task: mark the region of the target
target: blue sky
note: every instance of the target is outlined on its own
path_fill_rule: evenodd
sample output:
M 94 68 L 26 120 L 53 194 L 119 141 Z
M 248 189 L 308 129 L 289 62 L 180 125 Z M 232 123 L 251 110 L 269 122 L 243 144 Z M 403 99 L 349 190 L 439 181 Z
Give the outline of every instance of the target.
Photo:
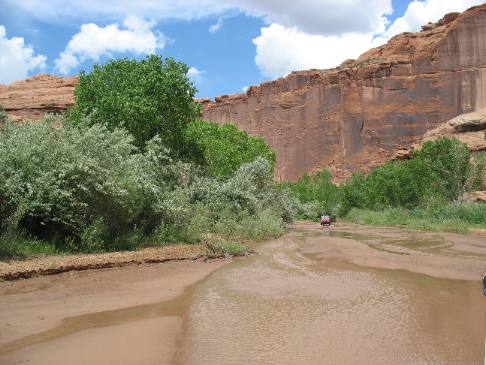
M 428 21 L 436 21 L 447 12 L 464 10 L 483 1 L 464 0 L 307 0 L 300 2 L 281 0 L 159 0 L 119 1 L 105 0 L 101 3 L 94 0 L 75 1 L 67 0 L 0 0 L 0 83 L 6 83 L 38 73 L 73 75 L 82 70 L 89 71 L 94 62 L 103 63 L 111 58 L 124 57 L 140 58 L 153 51 L 186 62 L 191 68 L 191 77 L 199 90 L 198 97 L 209 97 L 242 91 L 245 87 L 282 76 L 293 70 L 312 68 L 327 68 L 336 66 L 345 59 L 354 58 L 369 48 L 383 43 L 392 36 L 403 31 L 416 31 Z

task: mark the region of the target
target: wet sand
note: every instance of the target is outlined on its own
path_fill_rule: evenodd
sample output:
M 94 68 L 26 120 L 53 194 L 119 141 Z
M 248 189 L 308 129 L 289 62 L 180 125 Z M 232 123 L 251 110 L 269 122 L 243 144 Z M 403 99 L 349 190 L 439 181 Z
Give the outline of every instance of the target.
M 78 272 L 0 283 L 0 364 L 327 364 L 403 364 L 480 365 L 483 357 L 486 298 L 482 296 L 481 275 L 486 269 L 486 236 L 419 232 L 397 228 L 380 228 L 341 223 L 323 231 L 317 224 L 298 223 L 282 238 L 255 245 L 256 255 L 231 261 L 193 262 L 177 262 Z
M 191 245 L 173 245 L 149 247 L 133 251 L 111 252 L 87 254 L 77 254 L 34 257 L 23 260 L 18 260 L 0 261 L 0 281 L 13 280 L 24 278 L 28 278 L 45 275 L 51 275 L 65 272 L 107 268 L 111 268 L 150 263 L 160 263 L 175 260 L 191 260 L 210 257 L 217 258 L 202 245 L 193 244 Z
M 224 260 L 206 261 L 187 261 L 109 269 L 65 273 L 53 276 L 0 283 L 0 364 L 168 364 L 173 356 L 182 328 L 183 316 L 189 301 L 190 287 L 210 273 L 228 262 Z

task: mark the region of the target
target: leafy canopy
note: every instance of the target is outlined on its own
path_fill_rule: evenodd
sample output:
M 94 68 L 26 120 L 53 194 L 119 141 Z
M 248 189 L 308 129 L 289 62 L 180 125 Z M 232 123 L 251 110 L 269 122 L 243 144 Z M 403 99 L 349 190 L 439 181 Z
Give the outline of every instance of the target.
M 185 126 L 201 114 L 200 106 L 192 100 L 197 90 L 187 76 L 189 69 L 187 65 L 170 58 L 165 59 L 156 55 L 151 55 L 140 61 L 127 59 L 119 59 L 110 61 L 103 65 L 95 65 L 90 73 L 81 72 L 75 91 L 76 104 L 68 112 L 68 118 L 73 124 L 104 125 L 110 130 L 117 128 L 126 128 L 134 138 L 134 143 L 139 147 L 144 147 L 147 142 L 155 136 L 159 135 L 163 143 L 177 155 L 182 149 L 181 143 Z
M 187 154 L 189 158 L 203 166 L 208 174 L 215 177 L 228 177 L 235 173 L 241 165 L 255 160 L 258 158 L 262 158 L 268 161 L 273 171 L 275 160 L 275 152 L 268 145 L 262 137 L 251 136 L 247 133 L 230 124 L 219 125 L 215 123 L 201 120 L 196 120 L 188 124 L 185 132 L 186 144 L 188 147 Z

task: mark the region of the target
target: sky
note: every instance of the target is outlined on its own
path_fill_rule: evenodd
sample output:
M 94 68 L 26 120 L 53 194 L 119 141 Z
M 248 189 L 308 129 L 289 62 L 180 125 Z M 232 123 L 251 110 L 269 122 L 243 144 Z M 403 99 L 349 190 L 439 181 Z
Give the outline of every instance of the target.
M 329 68 L 338 66 L 344 60 L 357 57 L 369 48 L 379 46 L 398 33 L 420 30 L 420 26 L 430 21 L 435 22 L 448 12 L 463 11 L 472 6 L 480 4 L 485 0 L 198 0 L 0 0 L 0 83 L 6 84 L 39 73 L 62 75 L 75 75 L 82 70 L 89 72 L 94 63 L 102 64 L 113 58 L 127 57 L 141 59 L 153 53 L 183 61 L 190 67 L 189 76 L 197 87 L 199 97 L 208 97 L 245 91 L 248 86 L 285 76 L 292 71 L 314 68 Z

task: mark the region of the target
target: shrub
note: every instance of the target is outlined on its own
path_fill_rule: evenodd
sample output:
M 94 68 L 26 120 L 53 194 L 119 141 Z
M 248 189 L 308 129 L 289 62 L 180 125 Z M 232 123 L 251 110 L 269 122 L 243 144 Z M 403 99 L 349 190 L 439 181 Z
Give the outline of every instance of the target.
M 187 76 L 190 67 L 169 57 L 165 59 L 159 56 L 152 55 L 140 61 L 125 59 L 112 60 L 102 66 L 94 65 L 90 73 L 81 72 L 75 91 L 76 104 L 68 112 L 68 118 L 73 124 L 103 125 L 109 130 L 113 131 L 118 128 L 124 128 L 131 133 L 137 146 L 141 147 L 158 134 L 164 144 L 176 155 L 184 149 L 183 142 L 183 132 L 187 124 L 199 116 L 201 112 L 198 104 L 192 99 L 197 91 Z
M 427 205 L 436 202 L 447 202 L 456 199 L 464 191 L 467 179 L 470 175 L 469 158 L 469 151 L 466 145 L 455 139 L 441 138 L 433 142 L 426 142 L 421 149 L 415 153 L 413 159 L 404 161 L 390 161 L 379 167 L 367 175 L 356 174 L 342 186 L 343 197 L 342 214 L 346 214 L 352 207 L 380 210 L 392 207 L 401 207 L 410 208 Z
M 186 153 L 187 158 L 200 164 L 210 176 L 226 178 L 234 174 L 243 163 L 251 162 L 258 158 L 263 158 L 270 162 L 273 170 L 275 159 L 275 155 L 274 151 L 270 149 L 265 141 L 262 137 L 253 137 L 231 124 L 220 125 L 215 123 L 201 120 L 195 120 L 188 125 L 185 131 L 186 145 L 188 149 Z
M 7 232 L 3 234 L 0 234 L 0 259 L 22 259 L 30 256 L 47 255 L 52 255 L 58 252 L 54 244 L 32 237 L 27 234 L 20 232 Z
M 7 123 L 0 135 L 0 229 L 24 230 L 34 236 L 55 242 L 61 246 L 74 243 L 79 249 L 96 250 L 107 238 L 119 237 L 137 227 L 148 233 L 158 225 L 160 214 L 156 208 L 165 188 L 164 182 L 159 180 L 163 167 L 159 164 L 163 159 L 155 147 L 158 141 L 153 141 L 145 153 L 140 153 L 132 143 L 132 138 L 127 132 L 120 130 L 108 131 L 104 126 L 94 125 L 88 128 L 55 128 L 53 124 L 60 125 L 58 117 L 49 116 L 42 122 L 18 124 Z
M 312 175 L 305 175 L 296 182 L 292 183 L 284 183 L 281 185 L 296 194 L 294 195 L 305 205 L 301 206 L 300 215 L 305 218 L 310 218 L 314 219 L 324 213 L 336 216 L 340 210 L 341 192 L 337 186 L 332 181 L 332 176 L 330 172 L 326 170 Z
M 427 194 L 440 196 L 448 200 L 456 199 L 464 190 L 465 183 L 468 175 L 470 154 L 468 146 L 454 138 L 450 138 L 442 137 L 435 141 L 427 141 L 418 152 L 412 161 L 424 162 L 428 170 L 433 177 L 428 181 L 429 187 Z M 422 174 L 425 171 L 421 170 Z
M 486 154 L 486 153 L 482 152 L 477 153 L 472 157 L 470 165 L 469 173 L 466 184 L 466 190 L 470 191 L 474 191 L 481 190 L 486 188 L 485 183 Z

